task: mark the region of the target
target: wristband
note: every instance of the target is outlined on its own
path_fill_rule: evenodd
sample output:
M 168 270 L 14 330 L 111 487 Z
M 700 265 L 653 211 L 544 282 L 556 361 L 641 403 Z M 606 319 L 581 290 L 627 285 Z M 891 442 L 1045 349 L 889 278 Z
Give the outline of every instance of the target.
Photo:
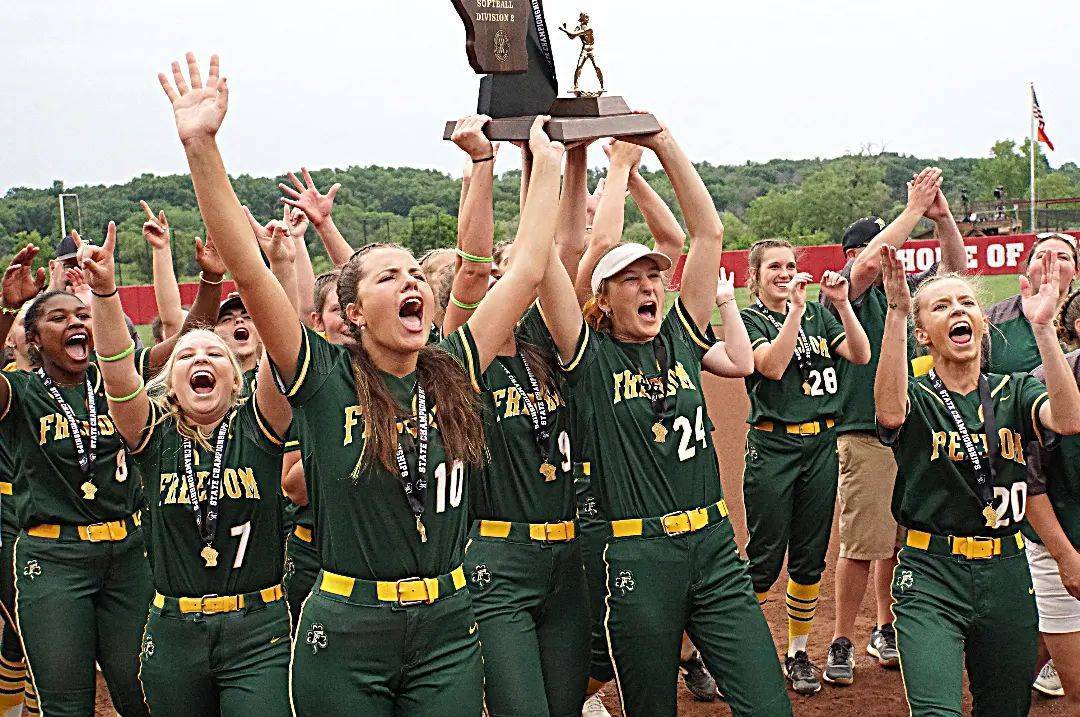
M 455 297 L 451 293 L 450 301 L 457 307 L 464 310 L 473 310 L 477 308 L 480 304 L 482 300 L 475 303 L 470 304 L 462 302 Z
M 91 294 L 96 297 L 101 298 L 109 298 L 118 294 L 118 288 L 114 288 L 113 292 L 103 294 L 98 292 L 91 289 Z
M 126 396 L 120 397 L 113 397 L 106 392 L 106 398 L 113 403 L 123 403 L 132 401 L 142 393 L 145 387 L 145 384 L 142 378 L 140 378 L 139 384 L 135 391 Z
M 472 263 L 489 264 L 494 261 L 494 257 L 490 256 L 487 257 L 474 255 L 466 252 L 459 248 L 455 250 L 457 255 L 464 260 Z
M 734 298 L 728 298 L 722 302 L 718 304 L 717 305 L 717 309 L 721 309 L 728 304 L 734 301 Z
M 473 159 L 472 162 L 474 164 L 478 164 L 494 160 L 496 155 L 491 155 L 485 158 L 477 159 Z
M 204 272 L 200 271 L 199 277 L 201 282 L 211 285 L 221 285 L 224 281 L 224 275 L 216 281 L 212 281 L 206 278 L 205 277 Z
M 135 345 L 133 341 L 126 349 L 113 356 L 98 356 L 98 361 L 106 363 L 117 362 L 133 354 L 135 350 Z

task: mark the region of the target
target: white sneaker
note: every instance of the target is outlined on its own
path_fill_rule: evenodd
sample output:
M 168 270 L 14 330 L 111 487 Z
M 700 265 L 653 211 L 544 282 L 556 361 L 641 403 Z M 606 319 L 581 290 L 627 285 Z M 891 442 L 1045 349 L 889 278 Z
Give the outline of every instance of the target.
M 582 717 L 612 717 L 602 702 L 600 693 L 598 692 L 589 697 L 584 704 L 582 708 Z
M 1051 659 L 1042 668 L 1032 686 L 1044 695 L 1052 697 L 1059 697 L 1064 696 L 1064 691 L 1058 674 Z

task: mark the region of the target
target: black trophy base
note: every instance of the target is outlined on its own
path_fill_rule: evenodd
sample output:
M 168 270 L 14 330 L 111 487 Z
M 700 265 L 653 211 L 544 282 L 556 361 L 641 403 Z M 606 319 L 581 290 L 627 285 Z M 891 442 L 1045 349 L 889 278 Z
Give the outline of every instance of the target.
M 614 96 L 596 97 L 565 97 L 555 99 L 549 111 L 551 118 L 545 128 L 550 138 L 556 142 L 569 143 L 593 140 L 605 137 L 615 137 L 657 133 L 662 127 L 652 114 L 633 114 L 622 97 Z M 527 141 L 536 116 L 523 116 L 491 120 L 485 127 L 485 134 L 491 141 Z M 452 121 L 446 124 L 444 131 L 444 141 L 451 138 L 456 122 Z

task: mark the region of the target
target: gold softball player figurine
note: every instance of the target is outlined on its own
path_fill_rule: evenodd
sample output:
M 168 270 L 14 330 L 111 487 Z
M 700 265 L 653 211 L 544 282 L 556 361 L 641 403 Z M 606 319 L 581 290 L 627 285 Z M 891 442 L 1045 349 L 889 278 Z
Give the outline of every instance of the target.
M 572 92 L 576 97 L 598 97 L 604 94 L 605 88 L 603 73 L 596 61 L 594 52 L 595 44 L 594 31 L 590 24 L 590 16 L 583 12 L 579 16 L 579 24 L 574 30 L 570 30 L 567 23 L 563 23 L 559 28 L 563 32 L 571 39 L 582 39 L 582 48 L 577 63 L 575 71 Z M 589 91 L 581 91 L 580 86 L 580 81 L 583 70 L 587 62 L 591 62 L 600 85 L 599 90 Z

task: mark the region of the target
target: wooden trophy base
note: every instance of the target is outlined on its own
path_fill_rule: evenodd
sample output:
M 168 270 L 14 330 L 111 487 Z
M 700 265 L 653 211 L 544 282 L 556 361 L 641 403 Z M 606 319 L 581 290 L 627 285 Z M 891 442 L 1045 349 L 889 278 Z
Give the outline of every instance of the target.
M 652 114 L 633 114 L 624 99 L 617 96 L 602 96 L 598 97 L 563 97 L 555 99 L 549 111 L 552 119 L 544 126 L 551 140 L 566 144 L 603 138 L 657 133 L 661 130 L 660 124 Z M 491 141 L 527 141 L 535 116 L 492 119 L 485 127 L 485 134 Z M 450 140 L 457 122 L 451 121 L 446 124 L 444 131 L 444 140 Z

